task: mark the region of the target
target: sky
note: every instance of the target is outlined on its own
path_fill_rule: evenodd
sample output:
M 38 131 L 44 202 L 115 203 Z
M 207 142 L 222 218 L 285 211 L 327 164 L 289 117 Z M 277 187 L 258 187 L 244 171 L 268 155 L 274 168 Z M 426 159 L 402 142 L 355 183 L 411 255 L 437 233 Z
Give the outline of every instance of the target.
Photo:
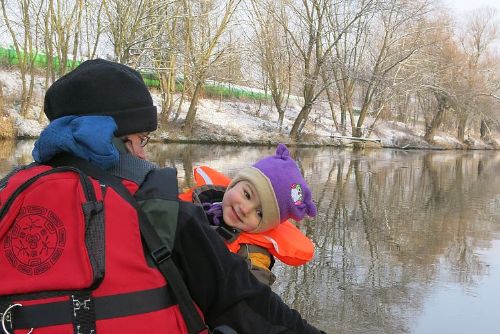
M 487 6 L 496 8 L 500 13 L 500 0 L 444 0 L 444 3 L 451 8 L 455 10 L 457 14 L 461 14 L 465 11 L 469 11 L 480 7 Z
M 442 3 L 447 7 L 452 9 L 455 13 L 459 19 L 465 12 L 485 6 L 489 6 L 498 9 L 498 15 L 500 18 L 500 0 L 442 0 Z M 4 31 L 0 29 L 0 45 L 8 45 L 10 41 L 7 41 L 8 34 Z
M 464 15 L 471 11 L 485 6 L 495 8 L 497 11 L 497 22 L 500 22 L 500 0 L 443 0 L 443 4 L 454 12 L 454 14 L 450 14 L 456 18 L 457 22 L 459 22 L 463 19 L 467 17 Z M 492 48 L 500 51 L 500 38 L 498 40 L 492 43 Z

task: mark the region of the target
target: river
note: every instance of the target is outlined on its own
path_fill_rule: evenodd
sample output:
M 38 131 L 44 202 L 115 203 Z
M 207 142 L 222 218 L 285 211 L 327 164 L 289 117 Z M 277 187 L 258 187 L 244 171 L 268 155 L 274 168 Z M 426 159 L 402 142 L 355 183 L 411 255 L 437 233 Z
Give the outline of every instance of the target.
M 308 321 L 330 333 L 411 333 L 415 334 L 444 333 L 500 333 L 500 318 L 498 308 L 500 299 L 500 153 L 492 151 L 413 151 L 384 149 L 361 152 L 331 148 L 291 148 L 291 154 L 297 161 L 311 187 L 318 210 L 317 218 L 306 221 L 300 228 L 316 243 L 315 259 L 302 267 L 290 267 L 277 263 L 273 270 L 278 277 L 273 289 L 291 306 L 301 312 Z M 238 169 L 274 152 L 275 147 L 263 147 L 152 143 L 147 146 L 149 158 L 162 166 L 177 167 L 181 189 L 192 184 L 191 172 L 194 166 L 205 164 L 233 176 Z M 0 173 L 4 176 L 13 165 L 31 162 L 32 141 L 0 142 Z

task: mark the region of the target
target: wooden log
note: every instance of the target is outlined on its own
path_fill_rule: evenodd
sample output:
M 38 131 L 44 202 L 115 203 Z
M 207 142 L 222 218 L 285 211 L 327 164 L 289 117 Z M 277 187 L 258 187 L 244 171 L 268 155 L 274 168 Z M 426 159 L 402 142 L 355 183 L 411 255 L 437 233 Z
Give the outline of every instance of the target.
M 356 141 L 365 141 L 381 143 L 381 139 L 371 138 L 355 137 L 349 136 L 331 135 L 330 137 L 334 139 L 342 139 Z

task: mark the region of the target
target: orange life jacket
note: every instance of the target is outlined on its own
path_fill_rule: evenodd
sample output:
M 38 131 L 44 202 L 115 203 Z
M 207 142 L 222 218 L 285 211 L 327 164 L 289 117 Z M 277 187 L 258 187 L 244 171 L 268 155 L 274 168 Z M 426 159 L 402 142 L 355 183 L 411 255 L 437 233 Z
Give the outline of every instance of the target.
M 253 244 L 267 249 L 270 253 L 281 261 L 289 265 L 296 266 L 304 264 L 311 260 L 314 254 L 314 245 L 311 240 L 304 235 L 291 221 L 285 221 L 275 228 L 265 232 L 255 233 L 241 232 L 239 236 L 231 243 L 226 243 L 229 250 L 236 254 L 243 244 Z M 223 174 L 207 166 L 201 166 L 194 169 L 195 187 L 189 189 L 180 194 L 179 198 L 185 201 L 192 202 L 193 198 L 193 189 L 206 185 L 222 186 L 227 187 L 232 180 Z

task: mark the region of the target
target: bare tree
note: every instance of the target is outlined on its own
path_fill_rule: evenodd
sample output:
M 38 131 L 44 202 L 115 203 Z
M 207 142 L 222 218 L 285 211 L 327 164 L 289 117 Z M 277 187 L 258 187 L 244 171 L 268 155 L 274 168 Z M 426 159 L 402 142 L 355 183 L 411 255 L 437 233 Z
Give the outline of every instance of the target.
M 373 114 L 374 120 L 367 131 L 370 132 L 374 126 L 396 86 L 403 81 L 399 76 L 401 68 L 417 51 L 423 47 L 422 34 L 423 26 L 419 24 L 428 12 L 428 1 L 404 1 L 392 0 L 379 3 L 375 9 L 357 21 L 352 30 L 342 36 L 341 43 L 336 43 L 333 66 L 333 71 L 336 81 L 342 114 L 341 123 L 345 127 L 345 114 L 349 115 L 352 135 L 356 137 L 367 135 L 364 130 L 366 118 L 369 114 Z M 336 28 L 340 24 L 333 19 L 332 25 Z M 355 108 L 359 113 L 356 120 L 354 112 Z
M 425 132 L 424 139 L 432 144 L 435 133 L 443 122 L 445 114 L 455 108 L 457 103 L 456 94 L 458 89 L 462 84 L 462 76 L 465 59 L 459 49 L 453 37 L 453 28 L 450 17 L 446 14 L 439 14 L 434 20 L 429 23 L 429 27 L 434 27 L 426 31 L 425 38 L 428 42 L 427 46 L 411 62 L 411 66 L 420 68 L 419 77 L 417 83 L 423 89 L 419 93 L 421 103 L 425 108 Z
M 183 0 L 185 19 L 184 29 L 186 34 L 185 45 L 186 64 L 189 66 L 189 77 L 194 87 L 191 98 L 191 102 L 186 117 L 183 130 L 184 134 L 189 136 L 192 132 L 201 90 L 206 80 L 208 69 L 212 63 L 216 62 L 223 53 L 225 49 L 219 42 L 241 0 L 216 1 L 218 0 L 205 1 L 198 3 L 194 3 L 187 0 Z
M 224 84 L 231 89 L 232 85 L 238 85 L 244 83 L 242 69 L 243 47 L 242 39 L 233 32 L 235 28 L 233 23 L 227 29 L 225 36 L 221 40 L 224 44 L 224 50 L 216 62 L 212 63 L 207 72 L 207 77 Z
M 45 46 L 53 50 L 54 48 L 57 55 L 58 65 L 58 75 L 61 76 L 67 72 L 69 56 L 71 53 L 73 64 L 75 63 L 79 50 L 81 27 L 81 21 L 83 9 L 83 0 L 66 1 L 60 0 L 48 0 L 49 13 L 48 17 L 50 21 L 51 27 L 49 33 L 53 34 L 52 38 L 47 41 L 53 45 Z
M 44 27 L 43 34 L 43 45 L 47 59 L 45 75 L 45 90 L 47 90 L 50 84 L 55 81 L 54 47 L 53 38 L 53 32 L 52 15 L 51 8 L 54 8 L 51 4 L 51 0 L 48 1 L 45 10 L 43 14 Z M 43 112 L 40 112 L 39 120 L 42 121 L 43 117 L 44 117 Z
M 483 75 L 485 76 L 486 88 L 486 92 L 480 94 L 480 98 L 481 104 L 479 112 L 480 120 L 480 138 L 485 141 L 491 141 L 491 136 L 492 128 L 500 123 L 500 55 L 494 54 L 490 54 L 484 61 L 487 71 L 483 71 Z
M 31 104 L 34 82 L 35 61 L 38 54 L 38 47 L 40 35 L 42 12 L 44 4 L 44 0 L 22 0 L 15 3 L 1 0 L 2 12 L 4 20 L 12 39 L 18 61 L 18 65 L 21 76 L 21 98 L 20 115 L 26 117 Z M 13 7 L 6 7 L 10 5 Z
M 81 59 L 82 49 L 84 55 L 94 57 L 102 30 L 101 20 L 102 2 L 77 0 L 68 1 L 54 0 L 47 0 L 43 13 L 43 45 L 47 59 L 45 73 L 45 90 L 59 76 L 64 75 L 68 70 L 72 69 L 77 65 L 77 61 Z M 39 121 L 42 121 L 45 116 L 41 109 L 39 116 Z M 94 9 L 98 12 L 94 15 Z
M 160 127 L 166 125 L 173 106 L 174 99 L 173 95 L 176 88 L 176 78 L 177 60 L 182 51 L 182 37 L 182 20 L 184 16 L 182 2 L 175 0 L 106 0 L 104 7 L 108 22 L 109 32 L 112 42 L 115 56 L 119 62 L 144 70 L 148 73 L 157 75 L 162 100 L 161 104 Z
M 486 81 L 488 69 L 484 61 L 493 42 L 498 39 L 499 33 L 498 21 L 496 20 L 497 14 L 495 8 L 483 7 L 469 13 L 461 37 L 461 43 L 462 49 L 466 57 L 466 62 L 463 92 L 457 98 L 461 99 L 457 105 L 458 130 L 457 137 L 461 142 L 465 142 L 465 130 L 467 122 L 471 116 L 478 113 L 477 107 L 482 93 L 487 90 L 487 85 Z
M 346 24 L 357 12 L 356 8 L 364 3 L 353 1 L 351 2 L 342 2 L 336 5 L 334 9 L 336 15 L 329 16 L 329 24 L 333 33 L 326 37 L 330 39 L 338 40 L 328 54 L 328 67 L 323 70 L 324 81 L 329 80 L 329 77 L 333 77 L 336 86 L 341 115 L 340 120 L 340 127 L 344 135 L 346 134 L 347 124 L 347 115 L 353 115 L 355 87 L 355 73 L 361 72 L 362 58 L 368 45 L 369 33 L 369 24 L 374 15 L 374 11 L 366 11 L 357 21 L 353 22 L 352 27 L 348 33 L 339 33 L 337 37 L 336 32 L 342 32 Z M 328 91 L 328 98 L 333 118 L 334 112 L 332 97 L 329 89 Z
M 176 1 L 153 0 L 149 2 L 148 19 L 151 24 L 151 28 L 143 36 L 143 40 L 130 48 L 129 53 L 130 55 L 129 62 L 134 62 L 137 67 L 144 70 L 151 75 L 156 74 L 158 79 L 161 98 L 161 113 L 159 121 L 159 126 L 164 127 L 167 123 L 169 117 L 171 113 L 174 102 L 174 93 L 176 89 L 176 78 L 178 57 L 181 53 L 182 43 L 182 38 L 178 36 L 182 30 L 182 20 L 183 16 L 181 3 Z
M 264 75 L 264 79 L 269 86 L 270 92 L 275 106 L 278 113 L 278 128 L 281 130 L 284 118 L 286 102 L 290 94 L 292 78 L 292 57 L 288 37 L 279 22 L 275 19 L 282 10 L 280 2 L 265 0 L 251 0 L 252 10 L 250 12 L 254 30 L 254 37 L 253 41 L 256 46 L 257 56 L 260 62 Z M 283 21 L 287 17 L 282 17 Z
M 3 94 L 3 84 L 0 80 L 0 115 L 5 116 L 6 114 L 5 109 L 4 111 Z
M 163 8 L 175 0 L 165 0 L 161 1 L 145 0 L 104 0 L 104 9 L 106 14 L 108 29 L 114 50 L 114 54 L 118 62 L 134 66 L 141 54 L 143 46 L 151 39 L 156 37 L 160 31 L 158 31 L 158 20 L 163 20 L 164 16 L 158 14 Z
M 81 46 L 85 49 L 80 51 L 80 54 L 90 59 L 94 59 L 97 55 L 97 49 L 100 42 L 100 39 L 104 31 L 103 22 L 103 12 L 105 1 L 95 0 L 97 1 L 90 1 L 86 0 L 83 5 L 83 21 L 82 26 L 83 34 L 81 42 Z
M 334 32 L 328 27 L 328 18 L 337 15 L 335 11 L 340 2 L 329 0 L 299 0 L 287 2 L 282 13 L 278 19 L 287 33 L 293 45 L 296 60 L 300 63 L 301 71 L 299 80 L 302 84 L 303 105 L 290 131 L 290 137 L 297 140 L 308 119 L 312 107 L 318 98 L 331 83 L 321 81 L 322 69 L 327 62 L 327 58 L 339 40 L 353 24 L 359 20 L 367 11 L 371 10 L 374 0 L 361 1 L 360 7 L 356 7 L 354 15 L 350 16 L 339 29 Z M 332 38 L 327 38 L 327 34 L 336 33 Z

